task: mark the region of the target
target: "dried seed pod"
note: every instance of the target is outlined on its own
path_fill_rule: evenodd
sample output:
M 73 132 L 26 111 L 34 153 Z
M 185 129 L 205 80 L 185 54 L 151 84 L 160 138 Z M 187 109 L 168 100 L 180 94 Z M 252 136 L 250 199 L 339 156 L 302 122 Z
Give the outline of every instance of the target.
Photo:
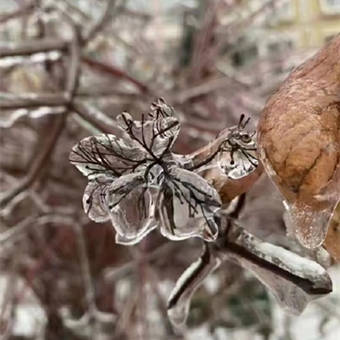
M 339 164 L 340 150 L 340 34 L 318 53 L 292 72 L 279 89 L 268 101 L 262 113 L 258 128 L 258 141 L 260 157 L 268 174 L 278 187 L 284 197 L 286 205 L 291 215 L 294 227 L 293 232 L 297 237 L 301 244 L 309 248 L 314 248 L 320 246 L 325 238 L 330 220 L 336 205 L 340 197 L 340 168 Z

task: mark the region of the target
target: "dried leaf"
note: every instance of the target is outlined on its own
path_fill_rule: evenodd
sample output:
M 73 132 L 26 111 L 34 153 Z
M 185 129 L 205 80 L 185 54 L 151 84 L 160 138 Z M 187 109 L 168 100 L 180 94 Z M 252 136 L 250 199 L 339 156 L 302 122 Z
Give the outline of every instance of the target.
M 215 140 L 190 155 L 187 156 L 191 161 L 194 166 L 198 167 L 196 171 L 208 181 L 218 192 L 221 198 L 222 204 L 228 204 L 236 197 L 249 190 L 252 185 L 256 182 L 263 172 L 263 167 L 252 154 L 256 147 L 253 134 L 246 131 L 241 130 L 237 127 L 232 127 L 222 130 Z M 239 149 L 233 152 L 233 163 L 231 155 L 231 146 L 237 143 L 239 144 Z M 245 136 L 250 139 L 246 143 L 241 139 Z M 206 162 L 212 155 L 217 155 L 208 162 Z M 200 167 L 196 164 L 203 164 L 207 166 Z M 233 135 L 237 132 L 237 138 Z M 237 177 L 233 174 L 239 174 Z M 221 150 L 221 145 L 224 148 Z M 226 167 L 228 170 L 226 173 Z
M 335 38 L 314 57 L 308 60 L 291 74 L 276 93 L 271 97 L 264 108 L 258 129 L 258 140 L 260 157 L 268 174 L 276 184 L 284 197 L 295 227 L 294 233 L 303 246 L 313 248 L 320 246 L 325 238 L 328 225 L 336 205 L 340 197 L 340 168 L 339 164 L 340 150 L 340 35 Z

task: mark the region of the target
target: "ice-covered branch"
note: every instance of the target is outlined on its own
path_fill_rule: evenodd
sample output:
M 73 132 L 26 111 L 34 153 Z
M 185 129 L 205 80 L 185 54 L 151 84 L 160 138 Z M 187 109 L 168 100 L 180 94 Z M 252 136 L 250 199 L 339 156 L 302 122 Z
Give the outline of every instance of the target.
M 168 311 L 171 322 L 177 327 L 184 325 L 188 312 L 192 295 L 199 287 L 207 276 L 223 261 L 232 261 L 244 268 L 251 271 L 271 292 L 279 303 L 290 312 L 297 314 L 301 313 L 309 302 L 330 293 L 332 289 L 332 282 L 326 270 L 316 262 L 298 255 L 281 247 L 262 241 L 243 229 L 227 216 L 223 216 L 221 230 L 225 229 L 215 243 L 205 244 L 204 254 L 186 270 L 178 280 L 169 299 Z

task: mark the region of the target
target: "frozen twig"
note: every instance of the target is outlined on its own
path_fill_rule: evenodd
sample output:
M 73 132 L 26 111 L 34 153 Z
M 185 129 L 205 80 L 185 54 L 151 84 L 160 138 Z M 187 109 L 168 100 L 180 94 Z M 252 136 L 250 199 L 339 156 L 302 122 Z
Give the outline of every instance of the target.
M 82 275 L 84 283 L 86 294 L 85 293 L 88 309 L 89 317 L 95 319 L 95 315 L 97 310 L 95 299 L 95 290 L 93 284 L 91 275 L 90 264 L 87 250 L 86 243 L 82 226 L 78 223 L 74 223 L 74 228 L 77 235 L 78 250 Z
M 62 51 L 66 49 L 69 43 L 68 41 L 60 39 L 53 39 L 48 38 L 44 39 L 41 39 L 28 42 L 23 42 L 12 44 L 10 44 L 7 46 L 0 47 L 0 58 L 6 57 L 21 56 L 26 56 L 37 53 L 41 53 L 48 52 L 56 50 Z
M 13 243 L 15 241 L 30 227 L 35 220 L 36 216 L 30 216 L 25 219 L 16 225 L 16 226 L 9 229 L 5 231 L 0 234 L 0 243 L 1 247 L 2 247 L 10 241 Z
M 6 13 L 0 15 L 0 24 L 6 23 L 7 22 L 13 19 L 16 19 L 29 14 L 34 10 L 35 6 L 35 1 L 30 1 L 17 9 L 10 12 Z
M 133 84 L 141 91 L 145 93 L 151 92 L 147 85 L 144 84 L 140 81 L 129 75 L 124 71 L 112 65 L 105 64 L 105 63 L 83 55 L 81 59 L 83 63 L 84 63 L 91 68 L 92 68 L 97 71 L 117 78 L 122 78 L 120 79 L 126 80 Z
M 65 87 L 66 93 L 70 102 L 72 101 L 76 91 L 79 84 L 80 70 L 80 44 L 79 40 L 80 36 L 80 32 L 76 26 L 72 26 L 73 32 L 73 38 L 69 45 L 69 49 L 70 59 L 67 72 L 67 78 Z
M 96 108 L 82 102 L 78 100 L 74 100 L 71 104 L 71 109 L 88 122 L 100 131 L 106 133 L 118 132 L 117 125 L 115 121 L 102 112 Z
M 182 329 L 187 317 L 189 309 L 191 297 L 200 286 L 204 279 L 216 269 L 218 268 L 221 262 L 218 258 L 213 256 L 207 244 L 205 244 L 204 250 L 200 258 L 195 262 L 191 264 L 179 278 L 168 300 L 168 313 L 171 321 L 177 328 Z
M 106 3 L 106 7 L 102 15 L 96 23 L 90 28 L 88 32 L 82 41 L 86 43 L 92 40 L 100 33 L 104 30 L 106 25 L 108 24 L 112 17 L 115 13 L 114 8 L 116 5 L 117 0 L 107 0 Z
M 21 95 L 9 95 L 2 93 L 0 95 L 0 109 L 16 109 L 25 108 L 48 107 L 63 106 L 68 103 L 68 99 L 65 93 L 46 94 L 44 93 L 39 94 L 33 93 L 29 93 Z
M 63 129 L 65 122 L 66 117 L 64 113 L 55 117 L 51 117 L 49 120 L 52 126 L 51 130 L 49 134 L 46 138 L 43 149 L 38 149 L 38 152 L 33 163 L 26 176 L 13 188 L 3 194 L 0 198 L 0 207 L 3 208 L 18 194 L 30 187 L 38 177 L 41 171 L 50 158 L 52 151 L 55 146 L 58 139 Z
M 244 268 L 250 270 L 273 294 L 281 305 L 295 314 L 300 314 L 310 301 L 332 292 L 332 282 L 325 269 L 314 261 L 304 258 L 285 249 L 265 242 L 255 237 L 224 215 L 222 219 L 222 225 L 224 229 L 216 243 L 206 243 L 203 255 L 186 270 L 178 280 L 168 302 L 168 312 L 171 322 L 177 327 L 183 327 L 188 314 L 191 296 L 199 287 L 207 276 L 223 261 L 232 261 Z M 236 207 L 235 211 L 240 210 Z
M 137 264 L 135 260 L 133 260 L 123 264 L 117 268 L 111 269 L 107 269 L 105 275 L 106 280 L 113 281 L 122 276 L 126 275 L 132 271 L 135 267 Z M 174 250 L 174 244 L 171 242 L 166 242 L 151 252 L 150 253 L 146 253 L 145 256 L 146 261 L 151 262 L 158 259 L 161 256 L 163 256 Z
M 49 120 L 52 126 L 51 132 L 46 139 L 46 143 L 44 143 L 44 147 L 41 151 L 39 150 L 27 175 L 15 187 L 4 194 L 0 199 L 0 207 L 4 207 L 17 195 L 25 190 L 33 184 L 38 177 L 42 169 L 44 168 L 50 157 L 58 139 L 62 132 L 65 124 L 67 113 L 63 113 L 55 117 L 50 117 Z M 71 102 L 78 85 L 79 73 L 80 49 L 79 51 L 78 34 L 75 28 L 74 29 L 74 36 L 72 41 L 70 44 L 70 60 L 65 88 L 67 104 Z M 64 99 L 62 97 L 58 99 Z
M 327 294 L 332 291 L 332 286 L 331 281 L 325 270 L 315 262 L 301 257 L 283 248 L 261 241 L 234 223 L 232 223 L 232 227 L 228 234 L 228 240 L 222 241 L 218 246 L 218 250 L 221 255 L 224 254 L 236 260 L 242 258 L 251 263 L 262 268 L 266 271 L 272 272 L 275 276 L 280 277 L 299 287 L 308 294 L 317 296 Z

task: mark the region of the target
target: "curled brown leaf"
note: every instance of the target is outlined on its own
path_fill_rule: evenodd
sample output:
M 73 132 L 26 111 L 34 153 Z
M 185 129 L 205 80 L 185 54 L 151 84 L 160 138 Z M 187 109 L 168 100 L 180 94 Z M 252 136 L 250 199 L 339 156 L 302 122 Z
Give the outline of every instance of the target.
M 269 99 L 262 113 L 258 128 L 258 140 L 260 157 L 268 174 L 278 187 L 284 197 L 295 227 L 294 232 L 301 244 L 309 248 L 314 248 L 322 244 L 325 238 L 329 222 L 340 196 L 340 90 L 340 34 L 327 45 L 293 72 L 284 82 L 277 92 Z

